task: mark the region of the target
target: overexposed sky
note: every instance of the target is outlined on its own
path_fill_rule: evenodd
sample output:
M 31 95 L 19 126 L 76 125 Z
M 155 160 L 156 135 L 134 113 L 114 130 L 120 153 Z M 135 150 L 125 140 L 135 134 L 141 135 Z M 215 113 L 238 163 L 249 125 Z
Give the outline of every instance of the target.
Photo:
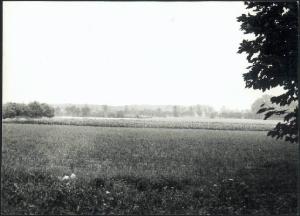
M 122 105 L 128 104 L 153 104 L 157 105 L 172 104 L 184 105 L 199 104 L 211 105 L 218 109 L 223 106 L 233 109 L 247 109 L 262 92 L 246 89 L 242 76 L 248 64 L 245 55 L 237 54 L 239 44 L 245 36 L 240 30 L 240 25 L 235 18 L 245 12 L 245 7 L 242 2 L 53 2 L 3 2 L 3 102 L 13 101 L 26 103 L 35 100 L 48 103 L 72 103 Z M 279 92 L 268 92 L 275 95 Z

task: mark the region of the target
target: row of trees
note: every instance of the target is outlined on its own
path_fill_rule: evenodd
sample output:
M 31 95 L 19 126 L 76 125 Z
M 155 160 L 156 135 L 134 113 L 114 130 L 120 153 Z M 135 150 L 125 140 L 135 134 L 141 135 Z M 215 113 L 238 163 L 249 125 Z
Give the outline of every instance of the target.
M 40 103 L 36 101 L 28 104 L 20 103 L 7 103 L 3 105 L 2 110 L 2 117 L 3 119 L 7 118 L 26 117 L 34 118 L 45 117 L 49 117 L 49 118 L 54 116 L 54 108 L 45 103 Z
M 99 106 L 95 108 L 92 108 L 86 105 L 82 107 L 73 105 L 71 105 L 64 107 L 58 105 L 55 109 L 55 115 L 60 116 L 75 116 L 82 117 L 86 116 L 97 117 L 123 118 L 126 117 L 130 118 L 143 117 L 178 117 L 199 116 L 212 117 L 210 118 L 216 117 L 217 113 L 213 108 L 209 106 L 200 105 L 185 107 L 187 106 L 160 106 L 155 108 L 150 106 L 125 106 L 117 107 L 105 105 Z
M 55 116 L 63 116 L 86 117 L 100 117 L 119 118 L 154 117 L 195 117 L 218 118 L 232 118 L 255 119 L 263 119 L 265 114 L 257 114 L 261 107 L 262 102 L 267 106 L 272 106 L 271 100 L 272 96 L 268 95 L 265 95 L 259 98 L 252 104 L 251 109 L 247 110 L 239 111 L 222 108 L 218 113 L 214 108 L 210 106 L 205 105 L 183 106 L 146 106 L 148 105 L 142 106 L 118 106 L 120 107 L 104 105 L 99 106 L 85 105 L 68 105 L 64 106 L 62 105 L 56 106 L 55 111 Z M 289 106 L 285 106 L 284 108 L 289 109 L 294 109 L 296 104 L 294 103 Z M 280 116 L 272 116 L 271 119 L 280 119 Z
M 224 107 L 218 112 L 213 109 L 213 107 L 204 105 L 184 106 L 130 106 L 120 106 L 118 107 L 105 105 L 99 106 L 83 105 L 66 105 L 68 106 L 59 105 L 54 108 L 44 103 L 33 102 L 28 104 L 28 105 L 20 103 L 8 103 L 3 106 L 2 118 L 29 117 L 35 118 L 40 117 L 66 116 L 83 117 L 98 117 L 121 118 L 127 117 L 128 118 L 151 117 L 195 117 L 218 118 L 232 118 L 255 119 L 262 119 L 266 116 L 261 113 L 257 113 L 261 108 L 261 104 L 267 107 L 274 106 L 271 101 L 272 96 L 268 95 L 265 95 L 259 98 L 252 104 L 251 109 L 247 110 L 239 111 L 227 109 Z M 295 109 L 297 104 L 292 102 L 289 106 L 279 106 L 275 108 L 283 108 L 291 111 Z M 282 117 L 276 115 L 269 117 L 272 119 L 279 119 Z

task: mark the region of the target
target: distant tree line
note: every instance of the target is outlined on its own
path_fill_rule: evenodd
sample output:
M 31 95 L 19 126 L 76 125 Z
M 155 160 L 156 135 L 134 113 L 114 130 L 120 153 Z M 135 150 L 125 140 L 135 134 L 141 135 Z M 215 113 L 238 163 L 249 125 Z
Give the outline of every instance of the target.
M 36 118 L 45 117 L 62 116 L 85 117 L 96 117 L 119 118 L 140 118 L 163 117 L 192 117 L 215 118 L 230 118 L 253 119 L 263 119 L 265 114 L 257 113 L 260 109 L 262 103 L 266 107 L 275 105 L 270 102 L 271 96 L 267 94 L 256 100 L 248 110 L 231 110 L 224 107 L 219 111 L 216 111 L 213 107 L 205 105 L 182 106 L 176 105 L 154 106 L 156 105 L 135 105 L 119 106 L 97 105 L 76 105 L 72 104 L 66 105 L 62 104 L 53 106 L 53 107 L 45 103 L 33 102 L 28 104 L 20 103 L 7 103 L 2 106 L 2 119 L 8 118 L 25 117 Z M 293 103 L 288 106 L 282 107 L 287 110 L 292 110 L 296 107 L 296 103 Z M 280 119 L 280 116 L 272 116 L 271 119 Z
M 91 117 L 97 117 L 120 118 L 136 118 L 159 117 L 193 117 L 216 118 L 232 118 L 255 119 L 263 119 L 265 115 L 261 114 L 256 114 L 260 107 L 263 102 L 266 106 L 271 105 L 270 98 L 273 97 L 269 95 L 265 95 L 255 100 L 250 109 L 246 110 L 232 110 L 224 108 L 217 112 L 213 107 L 205 105 L 182 106 L 176 105 L 154 106 L 156 105 L 135 105 L 119 106 L 97 105 L 57 105 L 55 108 L 55 116 Z M 273 116 L 272 119 L 279 119 L 279 116 Z M 285 108 L 289 109 L 293 107 L 293 105 Z
M 90 106 L 86 105 L 82 106 L 78 105 L 69 105 L 65 106 L 55 106 L 55 116 L 67 116 L 84 117 L 88 116 L 93 117 L 123 118 L 134 118 L 157 117 L 194 117 L 199 116 L 212 117 L 210 118 L 216 117 L 217 113 L 212 107 L 208 106 L 201 105 L 189 106 L 190 107 L 176 105 L 172 106 L 150 106 L 144 105 L 137 106 L 133 105 L 125 106 L 110 106 L 106 105 L 94 106 Z
M 45 103 L 40 103 L 35 101 L 28 104 L 20 103 L 12 103 L 12 102 L 4 104 L 2 107 L 2 117 L 3 119 L 7 118 L 26 117 L 34 118 L 47 117 L 54 117 L 55 109 L 49 105 Z
M 227 110 L 229 109 L 224 108 L 218 113 L 218 117 L 225 118 L 235 118 L 254 119 L 264 119 L 265 115 L 264 114 L 259 112 L 261 108 L 262 104 L 266 107 L 274 107 L 274 103 L 273 105 L 271 101 L 272 96 L 266 94 L 261 97 L 255 100 L 252 104 L 250 109 L 249 110 L 239 111 Z M 281 107 L 282 109 L 291 110 L 296 109 L 294 108 L 298 105 L 296 103 L 292 103 L 288 106 Z M 274 119 L 278 120 L 283 118 L 279 115 L 275 115 L 270 117 L 270 119 Z M 278 107 L 279 109 L 279 104 Z

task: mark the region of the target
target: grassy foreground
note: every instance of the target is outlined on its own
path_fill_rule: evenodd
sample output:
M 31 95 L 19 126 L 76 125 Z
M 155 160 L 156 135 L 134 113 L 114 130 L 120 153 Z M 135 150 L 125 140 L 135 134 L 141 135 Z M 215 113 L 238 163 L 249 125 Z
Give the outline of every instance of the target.
M 53 125 L 13 124 L 3 124 L 2 161 L 1 175 L 2 191 L 2 214 L 225 214 L 229 215 L 254 214 L 272 215 L 277 214 L 295 214 L 297 203 L 296 184 L 297 146 L 283 141 L 277 141 L 266 136 L 266 131 L 200 130 L 188 129 L 126 128 L 84 127 Z M 58 177 L 75 172 L 77 179 L 70 181 L 60 181 Z

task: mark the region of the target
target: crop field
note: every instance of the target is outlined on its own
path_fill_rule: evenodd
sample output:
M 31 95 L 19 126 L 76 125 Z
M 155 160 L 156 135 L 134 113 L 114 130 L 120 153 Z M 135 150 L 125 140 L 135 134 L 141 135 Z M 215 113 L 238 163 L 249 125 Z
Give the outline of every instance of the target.
M 257 214 L 267 215 L 282 214 L 295 214 L 297 205 L 297 175 L 296 170 L 298 158 L 297 145 L 274 139 L 266 136 L 267 131 L 262 129 L 273 124 L 257 126 L 257 130 L 252 126 L 241 123 L 238 131 L 235 124 L 223 121 L 217 130 L 201 129 L 186 129 L 159 127 L 101 127 L 47 124 L 29 124 L 3 123 L 1 182 L 2 186 L 2 214 L 224 214 L 228 215 Z M 75 174 L 77 178 L 67 181 L 60 181 L 59 176 Z M 230 130 L 221 130 L 227 127 Z
M 105 127 L 113 127 L 148 128 L 167 128 L 190 129 L 197 129 L 226 130 L 235 130 L 258 131 L 263 131 L 272 129 L 275 125 L 276 121 L 272 120 L 268 120 L 240 119 L 221 119 L 199 118 L 190 118 L 186 117 L 180 118 L 174 118 L 170 117 L 164 118 L 99 118 L 77 117 L 56 117 L 54 118 L 28 119 L 25 118 L 9 119 L 2 120 L 5 123 L 34 124 L 61 125 L 88 126 Z

